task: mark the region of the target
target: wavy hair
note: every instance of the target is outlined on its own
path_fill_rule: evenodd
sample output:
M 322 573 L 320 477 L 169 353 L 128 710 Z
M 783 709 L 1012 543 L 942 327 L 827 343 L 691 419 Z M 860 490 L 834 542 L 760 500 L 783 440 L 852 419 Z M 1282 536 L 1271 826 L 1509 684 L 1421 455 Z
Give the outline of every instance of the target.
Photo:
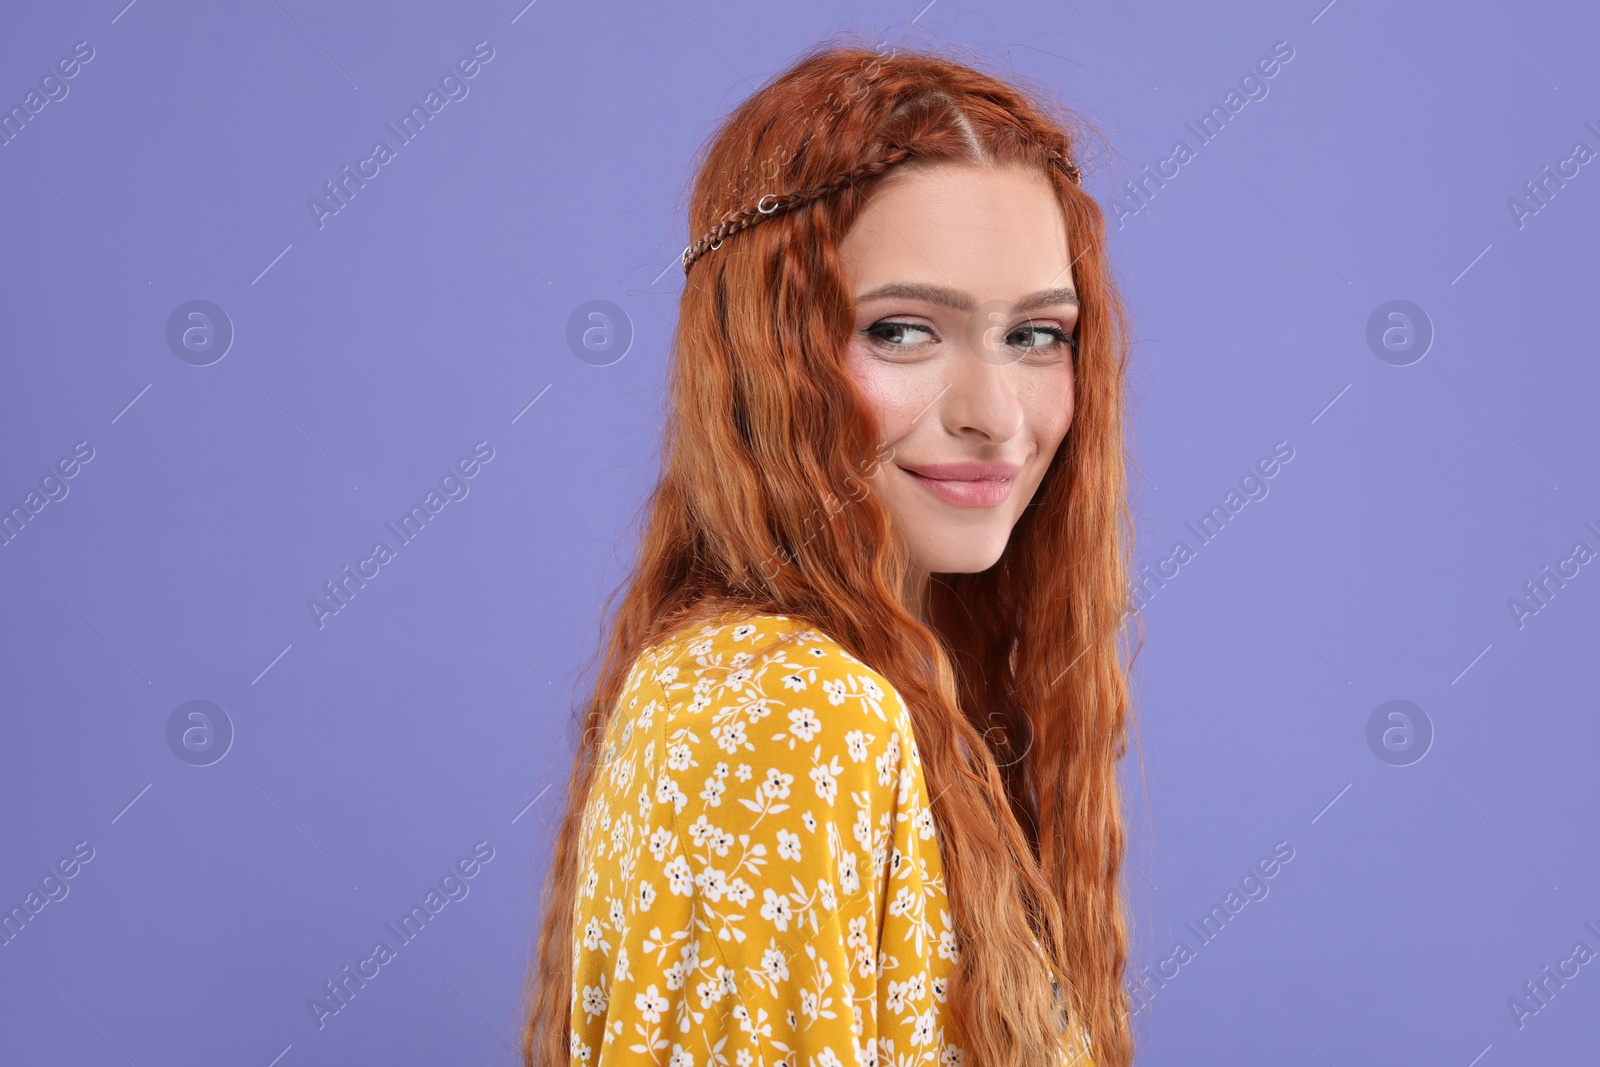
M 1050 159 L 1076 161 L 1092 126 L 1045 96 L 930 50 L 889 52 L 838 40 L 817 45 L 749 97 L 721 124 L 704 150 L 687 213 L 691 240 L 771 195 L 817 188 L 855 171 L 857 180 L 734 234 L 694 263 L 686 279 L 671 356 L 660 477 L 640 513 L 637 556 L 610 621 L 593 692 L 577 711 L 577 754 L 542 898 L 544 917 L 525 992 L 521 1053 L 527 1067 L 567 1063 L 573 958 L 571 917 L 582 860 L 576 847 L 600 743 L 629 668 L 638 653 L 683 628 L 737 607 L 805 619 L 890 680 L 908 706 L 933 805 L 959 943 L 964 945 L 947 996 L 968 1062 L 983 1067 L 1059 1067 L 1061 1052 L 1055 1003 L 1033 939 L 1061 977 L 1098 1067 L 1128 1067 L 1134 1054 L 1125 977 L 1129 923 L 1119 883 L 1125 846 L 1116 765 L 1127 749 L 1131 656 L 1124 662 L 1133 526 L 1127 496 L 1123 422 L 1128 339 L 1125 311 L 1109 271 L 1102 209 Z M 874 413 L 843 365 L 855 309 L 837 248 L 900 147 L 911 149 L 893 168 L 944 164 L 1021 165 L 1047 178 L 1059 199 L 1076 253 L 1071 276 L 1080 297 L 1074 422 L 996 565 L 982 572 L 932 575 L 926 622 L 900 600 L 912 561 L 866 475 L 880 457 Z

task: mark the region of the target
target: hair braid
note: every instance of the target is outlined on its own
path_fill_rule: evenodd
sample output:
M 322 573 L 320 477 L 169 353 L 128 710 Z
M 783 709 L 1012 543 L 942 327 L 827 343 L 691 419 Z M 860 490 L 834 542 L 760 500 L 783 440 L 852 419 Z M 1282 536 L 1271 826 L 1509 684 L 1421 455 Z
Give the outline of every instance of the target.
M 905 145 L 893 145 L 879 158 L 858 166 L 825 183 L 783 196 L 767 194 L 754 206 L 728 214 L 699 241 L 685 249 L 683 255 L 684 270 L 687 275 L 695 260 L 707 251 L 720 248 L 723 240 L 757 223 L 766 217 L 787 212 L 806 203 L 828 196 L 867 178 L 873 177 L 906 159 L 912 151 Z

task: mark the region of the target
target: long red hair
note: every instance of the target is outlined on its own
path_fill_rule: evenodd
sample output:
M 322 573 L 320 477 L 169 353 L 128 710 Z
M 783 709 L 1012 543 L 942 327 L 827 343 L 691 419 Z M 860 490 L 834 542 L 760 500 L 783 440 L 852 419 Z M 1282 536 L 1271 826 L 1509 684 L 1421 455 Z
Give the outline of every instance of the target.
M 527 1067 L 567 1063 L 579 829 L 605 728 L 630 665 L 644 647 L 733 606 L 805 619 L 893 682 L 911 712 L 944 860 L 961 952 L 948 997 L 967 1063 L 985 1067 L 1057 1067 L 1061 1056 L 1055 1004 L 1032 941 L 1037 937 L 1091 1038 L 1096 1067 L 1129 1067 L 1134 1051 L 1124 979 L 1129 928 L 1119 882 L 1125 843 L 1116 767 L 1128 744 L 1127 628 L 1133 527 L 1127 497 L 1123 423 L 1128 340 L 1125 313 L 1108 268 L 1102 209 L 1048 159 L 1079 160 L 1089 125 L 1043 96 L 931 51 L 882 52 L 852 43 L 823 43 L 747 98 L 711 138 L 694 184 L 688 222 L 691 240 L 767 195 L 814 188 L 861 168 L 863 180 L 737 233 L 695 263 L 684 287 L 670 366 L 661 475 L 642 512 L 637 559 L 610 623 L 593 692 L 578 714 L 578 752 L 545 886 L 543 923 L 526 990 L 522 1053 Z M 1080 298 L 1074 422 L 997 564 L 981 573 L 934 574 L 926 624 L 899 599 L 911 561 L 867 477 L 879 456 L 873 411 L 842 365 L 855 313 L 837 248 L 878 179 L 870 164 L 894 145 L 912 148 L 901 164 L 1020 164 L 1046 177 L 1059 197 L 1075 254 L 1071 278 Z

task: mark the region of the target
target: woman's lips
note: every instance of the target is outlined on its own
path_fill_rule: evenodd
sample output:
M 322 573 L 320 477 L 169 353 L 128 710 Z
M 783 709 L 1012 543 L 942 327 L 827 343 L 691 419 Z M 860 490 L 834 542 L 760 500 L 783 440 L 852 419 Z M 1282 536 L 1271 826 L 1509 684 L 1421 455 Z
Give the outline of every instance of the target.
M 957 507 L 986 508 L 998 506 L 1008 499 L 1022 465 L 1010 463 L 969 463 L 898 465 L 915 482 L 944 502 Z

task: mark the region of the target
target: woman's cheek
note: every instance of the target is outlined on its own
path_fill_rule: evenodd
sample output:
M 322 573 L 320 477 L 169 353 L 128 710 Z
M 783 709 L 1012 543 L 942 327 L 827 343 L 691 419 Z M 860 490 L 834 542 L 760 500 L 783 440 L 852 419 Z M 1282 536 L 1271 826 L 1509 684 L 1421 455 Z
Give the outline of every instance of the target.
M 852 349 L 848 367 L 877 416 L 881 436 L 886 443 L 893 444 L 909 433 L 919 415 L 927 409 L 940 390 L 934 374 L 935 361 L 912 364 L 892 364 Z
M 1027 398 L 1027 416 L 1032 428 L 1034 437 L 1043 445 L 1060 442 L 1066 435 L 1073 419 L 1075 398 L 1070 368 L 1053 379 L 1037 378 Z

